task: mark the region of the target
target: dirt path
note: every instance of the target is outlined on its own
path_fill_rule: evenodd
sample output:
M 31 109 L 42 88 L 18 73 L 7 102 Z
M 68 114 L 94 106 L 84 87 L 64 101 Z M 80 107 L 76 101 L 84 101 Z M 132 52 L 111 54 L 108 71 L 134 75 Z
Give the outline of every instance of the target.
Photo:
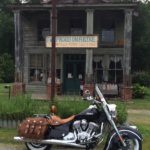
M 139 109 L 141 110 L 133 109 L 129 109 L 128 112 L 130 114 L 141 114 L 150 116 L 150 110 L 143 110 Z
M 128 122 L 132 124 L 132 123 L 135 124 L 135 123 L 140 125 L 141 124 L 150 125 L 150 110 L 130 110 L 132 109 L 128 110 Z
M 25 145 L 18 144 L 20 145 L 8 144 L 4 144 L 0 143 L 0 150 L 26 150 L 24 146 Z

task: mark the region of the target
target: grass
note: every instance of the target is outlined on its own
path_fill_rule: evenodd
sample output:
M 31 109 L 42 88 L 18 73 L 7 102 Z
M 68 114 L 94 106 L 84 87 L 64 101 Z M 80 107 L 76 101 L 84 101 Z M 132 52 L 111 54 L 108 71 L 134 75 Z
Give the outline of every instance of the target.
M 144 99 L 132 99 L 134 100 L 130 103 L 126 103 L 127 108 L 130 109 L 143 109 L 141 110 L 145 109 L 143 110 L 147 109 L 145 110 L 150 110 L 150 88 L 145 88 L 146 93 L 146 97 L 145 95 Z
M 3 96 L 8 97 L 9 95 L 9 89 L 5 87 L 8 85 L 12 86 L 11 85 L 13 84 L 8 83 L 10 84 L 4 83 L 2 84 L 0 84 L 0 96 Z
M 0 128 L 0 136 L 1 134 L 0 139 L 0 143 L 5 143 L 3 144 L 11 143 L 11 144 L 15 143 L 13 139 L 13 137 L 17 135 L 17 130 L 15 129 L 4 129 Z

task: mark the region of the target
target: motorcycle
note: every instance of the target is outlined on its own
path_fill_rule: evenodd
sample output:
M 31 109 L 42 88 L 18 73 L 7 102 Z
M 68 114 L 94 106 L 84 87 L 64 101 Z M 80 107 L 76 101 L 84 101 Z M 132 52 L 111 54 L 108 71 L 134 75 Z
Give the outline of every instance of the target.
M 116 116 L 116 105 L 107 103 L 98 86 L 99 85 L 95 85 L 95 88 L 98 98 L 93 98 L 88 90 L 85 93 L 84 100 L 90 101 L 91 103 L 89 107 L 80 113 L 65 119 L 61 119 L 60 117 L 53 114 L 49 116 L 50 115 L 45 115 L 39 114 L 34 117 L 37 118 L 46 118 L 49 122 L 47 131 L 43 139 L 36 139 L 29 137 L 28 138 L 19 136 L 13 138 L 17 141 L 25 142 L 26 146 L 29 150 L 46 150 L 50 149 L 52 145 L 59 145 L 70 146 L 78 148 L 82 148 L 88 150 L 93 149 L 103 141 L 107 132 L 108 134 L 104 148 L 104 150 L 142 150 L 142 136 L 135 127 L 126 125 L 122 126 L 117 126 L 115 122 Z M 55 112 L 55 108 L 54 110 L 53 112 Z

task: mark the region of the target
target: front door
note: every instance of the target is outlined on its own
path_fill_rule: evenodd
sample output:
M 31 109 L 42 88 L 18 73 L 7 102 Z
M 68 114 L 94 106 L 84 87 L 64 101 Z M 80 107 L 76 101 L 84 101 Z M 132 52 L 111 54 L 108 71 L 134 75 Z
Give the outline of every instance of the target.
M 63 89 L 65 94 L 79 94 L 80 92 L 80 86 L 82 81 L 84 81 L 85 71 L 85 55 L 79 55 L 67 54 L 65 55 L 64 56 L 64 80 Z

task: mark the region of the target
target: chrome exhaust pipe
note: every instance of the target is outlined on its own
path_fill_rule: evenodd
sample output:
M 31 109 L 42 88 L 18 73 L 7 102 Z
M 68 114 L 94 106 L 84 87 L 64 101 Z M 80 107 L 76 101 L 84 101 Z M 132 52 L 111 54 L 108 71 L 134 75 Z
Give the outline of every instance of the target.
M 77 143 L 72 143 L 72 141 L 67 140 L 69 141 L 60 140 L 50 139 L 42 140 L 28 139 L 27 139 L 23 137 L 14 137 L 14 140 L 20 142 L 25 142 L 34 143 L 49 144 L 59 145 L 68 146 L 76 147 L 81 148 L 86 148 L 86 146 L 85 145 L 75 144 Z

